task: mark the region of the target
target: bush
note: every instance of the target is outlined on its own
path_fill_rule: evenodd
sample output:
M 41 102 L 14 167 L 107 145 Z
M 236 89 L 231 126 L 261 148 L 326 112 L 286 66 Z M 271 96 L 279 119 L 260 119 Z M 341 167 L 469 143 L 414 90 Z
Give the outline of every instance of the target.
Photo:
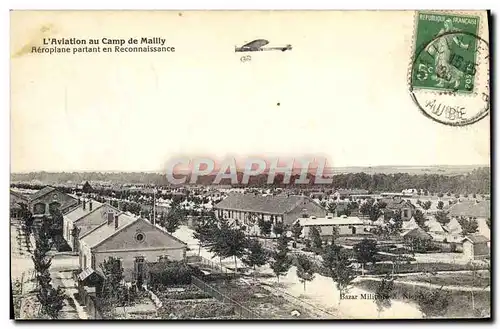
M 153 287 L 156 287 L 160 285 L 167 286 L 187 284 L 191 284 L 191 277 L 193 274 L 194 270 L 183 262 L 171 261 L 163 261 L 152 264 L 150 268 L 150 282 Z
M 65 252 L 73 250 L 71 248 L 66 241 L 61 235 L 57 235 L 52 238 L 54 245 L 58 252 Z

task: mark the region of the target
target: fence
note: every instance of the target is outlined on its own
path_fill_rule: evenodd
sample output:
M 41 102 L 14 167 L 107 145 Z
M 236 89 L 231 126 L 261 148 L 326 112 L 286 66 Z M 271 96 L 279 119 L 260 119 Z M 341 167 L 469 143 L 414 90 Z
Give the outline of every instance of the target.
M 230 270 L 226 267 L 222 266 L 221 265 L 203 257 L 200 257 L 200 263 L 205 266 L 213 270 L 216 270 L 220 272 L 220 273 L 231 274 L 236 274 L 236 272 L 232 270 Z
M 224 303 L 230 304 L 234 307 L 236 314 L 238 314 L 240 318 L 247 319 L 260 319 L 261 317 L 254 312 L 250 310 L 216 289 L 195 276 L 192 276 L 192 283 L 201 290 L 207 293 L 214 298 Z

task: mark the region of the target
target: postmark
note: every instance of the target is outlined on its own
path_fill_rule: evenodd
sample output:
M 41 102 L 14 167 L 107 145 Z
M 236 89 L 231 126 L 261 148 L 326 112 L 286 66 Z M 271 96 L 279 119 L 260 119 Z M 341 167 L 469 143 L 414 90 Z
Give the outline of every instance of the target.
M 485 117 L 489 112 L 489 49 L 488 42 L 479 36 L 480 30 L 480 17 L 454 14 L 426 13 L 418 12 L 416 20 L 415 45 L 409 78 L 409 87 L 411 96 L 418 107 L 425 115 L 440 123 L 455 126 L 462 126 L 474 123 Z

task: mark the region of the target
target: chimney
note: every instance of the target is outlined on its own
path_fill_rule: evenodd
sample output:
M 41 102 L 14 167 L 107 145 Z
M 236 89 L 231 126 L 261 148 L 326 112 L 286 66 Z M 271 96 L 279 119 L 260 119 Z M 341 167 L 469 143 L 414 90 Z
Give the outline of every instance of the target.
M 110 225 L 113 223 L 113 216 L 114 216 L 113 212 L 108 212 L 107 217 L 108 215 L 107 220 L 107 224 Z
M 92 200 L 90 200 L 89 203 L 89 211 L 92 211 Z
M 86 210 L 86 201 L 84 198 L 83 203 L 83 210 Z
M 117 214 L 115 214 L 115 219 L 114 217 L 115 221 L 114 219 L 115 227 L 115 231 L 118 227 L 118 219 L 119 215 Z
M 78 205 L 82 204 L 81 203 L 81 198 L 78 198 Z

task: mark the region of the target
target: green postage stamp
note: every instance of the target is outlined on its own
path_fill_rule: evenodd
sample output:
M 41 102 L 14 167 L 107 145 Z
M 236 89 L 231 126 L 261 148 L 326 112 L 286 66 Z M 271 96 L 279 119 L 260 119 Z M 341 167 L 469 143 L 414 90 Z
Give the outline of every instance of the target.
M 414 58 L 410 81 L 412 88 L 461 93 L 470 93 L 474 91 L 474 84 L 476 71 L 478 39 L 480 20 L 479 16 L 470 16 L 444 13 L 424 12 L 418 12 L 416 19 Z

